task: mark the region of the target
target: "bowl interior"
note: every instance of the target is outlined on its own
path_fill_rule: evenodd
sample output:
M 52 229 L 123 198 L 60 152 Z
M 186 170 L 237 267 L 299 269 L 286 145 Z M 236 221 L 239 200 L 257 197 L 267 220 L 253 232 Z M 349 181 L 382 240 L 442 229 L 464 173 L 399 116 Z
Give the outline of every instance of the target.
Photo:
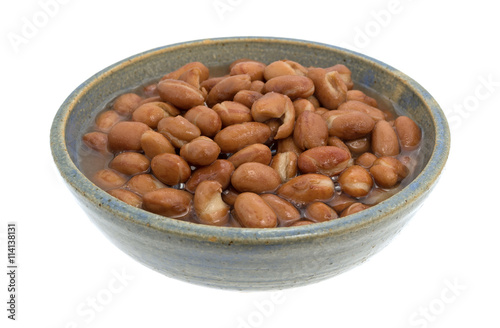
M 125 90 L 131 90 L 151 80 L 156 79 L 188 62 L 199 61 L 210 67 L 218 67 L 225 66 L 238 58 L 249 58 L 267 63 L 282 59 L 294 60 L 306 66 L 328 67 L 337 64 L 343 64 L 350 68 L 354 82 L 380 93 L 395 103 L 398 109 L 402 110 L 422 127 L 424 136 L 420 154 L 423 158 L 423 169 L 413 182 L 401 191 L 387 200 L 363 212 L 332 222 L 294 228 L 266 230 L 283 230 L 279 232 L 263 232 L 275 237 L 288 234 L 296 235 L 299 230 L 308 233 L 314 233 L 326 224 L 330 228 L 359 224 L 380 217 L 380 208 L 394 208 L 414 197 L 434 183 L 443 167 L 449 150 L 449 131 L 444 115 L 430 94 L 412 79 L 390 66 L 376 60 L 354 52 L 328 45 L 296 40 L 271 38 L 225 38 L 219 39 L 195 41 L 154 49 L 126 59 L 109 67 L 94 75 L 81 85 L 72 93 L 61 107 L 54 121 L 51 138 L 53 152 L 56 163 L 66 180 L 81 193 L 95 192 L 101 199 L 105 198 L 118 208 L 122 208 L 136 219 L 161 229 L 167 224 L 171 228 L 175 226 L 180 229 L 193 224 L 169 219 L 165 220 L 155 215 L 121 204 L 103 191 L 99 191 L 79 170 L 78 155 L 81 141 L 82 127 L 88 126 L 103 106 Z M 207 227 L 190 227 L 201 231 L 213 229 L 224 231 L 233 228 Z M 238 229 L 243 237 L 246 230 L 261 230 L 259 229 Z

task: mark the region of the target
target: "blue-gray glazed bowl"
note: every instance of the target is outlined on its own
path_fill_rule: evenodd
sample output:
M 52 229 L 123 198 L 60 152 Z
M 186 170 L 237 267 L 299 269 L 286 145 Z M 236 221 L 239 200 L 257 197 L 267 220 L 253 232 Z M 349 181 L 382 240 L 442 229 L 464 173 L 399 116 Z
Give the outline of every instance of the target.
M 333 277 L 358 265 L 388 245 L 415 214 L 436 184 L 447 159 L 450 145 L 450 136 L 447 121 L 438 104 L 426 90 L 409 77 L 389 65 L 355 52 L 329 45 L 306 41 L 279 38 L 235 37 L 193 41 L 166 46 L 135 55 L 104 69 L 91 77 L 72 92 L 62 105 L 54 118 L 50 136 L 52 154 L 57 167 L 67 186 L 91 220 L 112 243 L 135 260 L 169 277 L 200 285 L 224 289 L 245 290 L 260 290 L 281 289 L 309 284 Z M 421 152 L 423 163 L 421 171 L 404 189 L 388 199 L 366 210 L 337 220 L 296 227 L 264 229 L 217 227 L 191 223 L 163 217 L 125 204 L 97 187 L 83 175 L 79 168 L 78 152 L 84 127 L 88 126 L 102 106 L 124 91 L 132 89 L 192 61 L 200 61 L 211 67 L 222 66 L 243 57 L 268 63 L 285 58 L 299 62 L 306 66 L 328 67 L 338 63 L 344 64 L 351 69 L 353 80 L 359 85 L 368 87 L 386 96 L 407 112 L 423 129 Z

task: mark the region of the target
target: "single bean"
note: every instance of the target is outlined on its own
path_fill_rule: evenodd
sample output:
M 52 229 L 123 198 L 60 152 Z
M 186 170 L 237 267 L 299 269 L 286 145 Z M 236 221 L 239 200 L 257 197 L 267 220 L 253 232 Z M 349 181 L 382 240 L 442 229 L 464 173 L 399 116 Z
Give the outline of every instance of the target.
M 373 165 L 370 169 L 370 172 L 375 180 L 376 183 L 383 188 L 391 188 L 406 177 L 409 172 L 408 168 L 404 165 L 397 159 L 393 157 L 385 156 L 374 161 Z
M 251 81 L 258 80 L 263 80 L 264 72 L 266 65 L 260 62 L 254 61 L 242 61 L 233 65 L 230 70 L 230 75 L 234 75 L 247 74 L 250 76 Z
M 256 143 L 246 147 L 238 151 L 229 157 L 228 160 L 233 164 L 235 168 L 239 167 L 241 164 L 249 162 L 256 162 L 268 165 L 270 164 L 272 158 L 272 154 L 270 148 L 263 144 Z
M 355 100 L 349 100 L 339 105 L 338 110 L 343 111 L 355 111 L 362 112 L 368 115 L 375 121 L 386 120 L 386 114 L 378 108 L 371 106 L 363 102 Z
M 349 153 L 342 149 L 334 146 L 322 146 L 318 147 L 312 148 L 300 154 L 297 161 L 299 170 L 303 173 L 317 173 L 332 177 L 333 176 L 338 174 L 344 170 L 349 163 L 351 158 Z
M 345 102 L 348 89 L 341 76 L 338 71 L 333 71 L 329 72 L 321 68 L 313 68 L 308 70 L 307 76 L 314 82 L 315 90 L 314 95 L 324 107 L 331 110 L 333 109 L 337 109 L 341 103 Z
M 238 195 L 235 201 L 234 208 L 234 213 L 238 221 L 243 227 L 254 228 L 272 228 L 276 227 L 278 221 L 277 216 L 270 206 L 260 196 L 255 193 L 249 192 L 245 192 Z
M 350 156 L 352 157 L 351 151 L 347 145 L 339 138 L 334 136 L 330 136 L 327 140 L 327 145 L 330 146 L 334 146 L 342 149 L 349 153 Z
M 366 152 L 361 155 L 355 160 L 355 164 L 360 166 L 366 169 L 369 169 L 373 164 L 377 158 L 374 154 L 369 152 Z
M 308 225 L 313 223 L 315 222 L 304 219 L 302 219 L 292 224 L 291 226 L 296 227 L 294 226 L 299 226 Z
M 351 111 L 340 111 L 336 110 L 334 111 L 330 111 L 322 115 L 326 122 L 328 127 L 329 136 L 335 136 L 345 140 L 352 140 L 360 138 L 368 134 L 373 130 L 375 123 L 371 117 L 363 112 Z
M 158 126 L 158 132 L 165 136 L 169 140 L 171 144 L 177 148 L 180 148 L 192 140 L 200 136 L 201 132 L 199 128 L 183 117 L 179 115 L 174 117 L 166 117 L 159 121 Z
M 126 116 L 130 115 L 140 104 L 143 99 L 142 97 L 134 93 L 127 93 L 120 95 L 114 102 L 112 107 L 117 113 L 121 115 Z
M 261 197 L 272 209 L 275 213 L 278 220 L 279 226 L 289 226 L 301 219 L 300 213 L 295 207 L 294 205 L 278 196 L 273 194 L 262 194 Z
M 371 147 L 373 152 L 376 156 L 394 156 L 398 155 L 400 151 L 398 138 L 396 133 L 392 127 L 386 120 L 381 120 L 376 123 L 374 128 L 372 132 Z
M 371 151 L 371 140 L 369 136 L 365 137 L 363 137 L 353 140 L 346 141 L 345 143 L 349 150 L 352 154 L 363 154 L 363 153 Z
M 251 114 L 254 120 L 258 122 L 264 122 L 272 118 L 279 118 L 282 120 L 282 124 L 278 129 L 273 139 L 282 139 L 291 135 L 293 131 L 295 122 L 295 110 L 292 102 L 289 97 L 280 93 L 273 92 L 269 92 L 253 103 L 251 110 Z
M 101 113 L 96 117 L 95 124 L 97 130 L 106 133 L 108 133 L 114 125 L 122 120 L 124 118 L 116 111 L 112 110 L 108 110 Z
M 309 173 L 311 174 L 303 174 L 291 179 L 280 187 L 277 191 L 277 195 L 299 206 L 316 201 L 328 201 L 334 196 L 334 185 L 332 180 L 326 175 Z
M 135 152 L 122 152 L 114 157 L 109 164 L 109 168 L 119 172 L 126 175 L 133 175 L 146 172 L 149 168 L 150 164 L 150 160 L 142 154 Z
M 146 193 L 143 197 L 143 208 L 148 211 L 164 216 L 172 218 L 178 218 L 187 215 L 191 209 L 193 196 L 187 191 L 170 188 L 162 188 Z
M 347 96 L 346 100 L 348 101 L 353 100 L 360 101 L 369 105 L 373 107 L 378 107 L 378 105 L 377 100 L 373 98 L 368 96 L 363 92 L 359 90 L 348 90 L 347 92 Z
M 322 202 L 313 202 L 308 205 L 305 210 L 305 217 L 310 220 L 314 222 L 323 222 L 333 220 L 338 218 L 338 215 L 333 208 Z
M 163 102 L 167 102 L 178 108 L 182 110 L 187 110 L 193 107 L 204 104 L 205 98 L 203 94 L 200 90 L 188 83 L 180 80 L 169 79 L 165 79 L 158 83 L 158 92 Z
M 307 73 L 307 69 L 299 63 L 289 60 L 279 60 L 271 63 L 266 66 L 264 72 L 264 79 L 269 80 L 277 76 L 292 75 L 305 76 Z
M 120 188 L 122 186 L 126 183 L 126 179 L 120 174 L 113 170 L 109 169 L 103 169 L 96 172 L 91 179 L 92 182 L 100 188 L 106 191 L 112 189 Z
M 251 80 L 249 74 L 240 74 L 227 77 L 216 84 L 212 88 L 209 92 L 207 96 L 206 102 L 209 107 L 213 107 L 214 105 L 223 101 L 229 100 L 233 100 L 233 97 L 241 90 L 248 90 L 251 85 Z
M 102 154 L 104 154 L 108 153 L 107 145 L 108 143 L 108 135 L 102 132 L 90 132 L 85 134 L 82 138 L 83 143 L 88 147 Z
M 141 140 L 142 134 L 147 131 L 152 130 L 146 124 L 139 122 L 135 122 L 125 121 L 123 122 L 119 122 L 113 126 L 108 134 L 108 149 L 113 152 L 118 152 L 128 150 L 137 151 L 141 151 Z
M 200 105 L 201 106 L 196 106 L 187 111 L 183 117 L 193 124 L 198 127 L 202 135 L 212 138 L 219 132 L 222 127 L 222 122 L 220 116 L 212 109 L 206 106 Z
M 344 193 L 339 193 L 341 194 L 337 194 L 329 201 L 325 203 L 329 205 L 329 206 L 333 208 L 337 213 L 341 213 L 344 210 L 351 205 L 356 202 L 356 199 Z
M 353 165 L 344 170 L 340 175 L 338 181 L 341 187 L 343 192 L 354 197 L 362 197 L 367 195 L 371 190 L 373 186 L 373 181 L 372 177 L 368 171 L 364 168 L 358 165 Z
M 176 70 L 171 72 L 164 75 L 161 80 L 170 79 L 177 79 L 184 73 L 189 70 L 193 68 L 197 68 L 199 69 L 201 73 L 200 78 L 201 81 L 204 81 L 208 79 L 209 75 L 209 70 L 203 63 L 199 62 L 191 62 L 184 65 Z
M 222 187 L 219 182 L 207 180 L 200 183 L 197 187 L 195 192 L 193 201 L 194 205 L 194 209 L 198 218 L 201 223 L 211 225 L 222 226 L 227 224 L 229 219 L 229 213 L 230 207 L 221 199 Z
M 187 181 L 191 174 L 191 170 L 189 164 L 181 157 L 175 154 L 164 153 L 154 157 L 151 161 L 151 169 L 153 173 L 159 180 L 167 185 L 173 186 Z
M 291 99 L 294 100 L 298 98 L 306 98 L 314 94 L 315 87 L 313 81 L 309 78 L 305 76 L 293 75 L 284 75 L 282 76 L 278 76 L 268 80 L 265 84 L 263 93 L 276 92 L 287 96 Z
M 223 153 L 234 153 L 247 146 L 256 143 L 263 143 L 267 141 L 271 135 L 271 130 L 266 124 L 257 122 L 246 122 L 244 123 L 231 125 L 221 130 L 213 139 L 219 146 Z
M 230 161 L 222 159 L 218 159 L 208 166 L 199 168 L 193 171 L 192 175 L 186 183 L 185 188 L 188 191 L 194 193 L 199 183 L 206 180 L 211 180 L 218 181 L 221 185 L 223 190 L 229 187 L 231 176 L 235 168 L 233 164 Z
M 395 120 L 394 125 L 402 149 L 407 151 L 416 149 L 420 143 L 422 135 L 421 131 L 418 125 L 410 118 L 406 116 L 400 116 Z
M 272 160 L 271 167 L 277 171 L 281 179 L 282 184 L 283 183 L 289 180 L 297 175 L 297 171 L 298 166 L 297 165 L 298 157 L 293 151 L 278 153 L 274 156 Z
M 142 197 L 128 190 L 124 189 L 113 189 L 108 191 L 109 194 L 118 199 L 128 204 L 137 208 L 141 208 L 142 206 Z
M 195 88 L 199 90 L 200 90 L 200 86 L 201 80 L 203 74 L 199 67 L 194 67 L 190 69 L 181 74 L 178 79 L 179 80 L 183 81 L 191 85 Z
M 326 123 L 324 119 L 319 115 L 312 112 L 306 111 L 299 115 L 296 121 L 295 126 L 293 133 L 293 139 L 295 143 L 299 148 L 303 150 L 326 145 L 328 137 L 328 128 Z
M 231 177 L 231 183 L 234 188 L 241 192 L 252 192 L 256 193 L 273 192 L 281 183 L 281 179 L 277 171 L 270 166 L 255 162 L 242 163 L 238 168 L 236 168 Z
M 141 137 L 141 147 L 145 154 L 147 156 L 151 159 L 157 155 L 164 153 L 170 153 L 175 154 L 175 149 L 168 139 L 163 136 L 162 134 L 152 130 L 143 133 Z
M 369 206 L 361 203 L 355 202 L 342 211 L 341 215 L 340 216 L 341 218 L 349 215 L 357 213 L 366 209 L 370 207 Z
M 162 188 L 166 188 L 166 185 L 162 183 L 155 177 L 151 174 L 146 173 L 144 174 L 139 174 L 134 176 L 126 183 L 125 188 L 141 196 L 149 192 Z
M 211 108 L 219 115 L 222 123 L 222 128 L 230 125 L 253 121 L 250 109 L 246 106 L 240 103 L 233 101 L 224 101 L 215 105 Z
M 209 165 L 215 161 L 218 157 L 220 153 L 220 147 L 211 139 L 207 137 L 202 136 L 194 139 L 188 143 L 183 145 L 180 150 L 180 156 L 186 160 L 190 164 L 196 166 L 204 166 Z

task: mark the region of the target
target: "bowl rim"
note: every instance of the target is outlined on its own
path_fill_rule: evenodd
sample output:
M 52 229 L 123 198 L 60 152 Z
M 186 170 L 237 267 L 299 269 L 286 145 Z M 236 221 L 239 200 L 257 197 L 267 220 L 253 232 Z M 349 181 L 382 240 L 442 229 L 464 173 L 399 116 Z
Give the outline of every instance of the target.
M 194 40 L 172 44 L 155 48 L 133 55 L 107 67 L 93 75 L 77 87 L 65 100 L 54 117 L 50 133 L 50 143 L 53 159 L 63 179 L 72 190 L 104 210 L 122 213 L 119 217 L 145 228 L 210 242 L 230 243 L 234 242 L 251 244 L 262 243 L 268 244 L 293 242 L 299 239 L 306 239 L 343 233 L 348 230 L 361 228 L 384 219 L 390 213 L 403 211 L 404 207 L 422 197 L 433 187 L 445 165 L 450 149 L 450 131 L 445 115 L 436 101 L 424 88 L 410 77 L 389 65 L 363 54 L 337 46 L 318 42 L 298 39 L 275 37 L 226 37 Z M 65 136 L 66 125 L 72 110 L 81 98 L 95 83 L 116 71 L 133 63 L 158 54 L 181 48 L 207 44 L 257 42 L 255 41 L 298 45 L 332 50 L 361 61 L 366 61 L 387 71 L 413 91 L 428 108 L 434 124 L 435 144 L 428 162 L 417 176 L 405 187 L 389 198 L 363 211 L 335 220 L 296 227 L 262 228 L 221 227 L 193 223 L 165 217 L 131 206 L 115 198 L 96 186 L 79 170 L 70 157 L 66 147 Z

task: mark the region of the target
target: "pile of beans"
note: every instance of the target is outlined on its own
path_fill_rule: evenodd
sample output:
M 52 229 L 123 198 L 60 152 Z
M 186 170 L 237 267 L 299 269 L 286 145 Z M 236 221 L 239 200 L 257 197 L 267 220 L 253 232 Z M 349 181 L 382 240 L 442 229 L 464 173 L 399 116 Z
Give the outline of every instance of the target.
M 411 118 L 380 109 L 376 99 L 354 88 L 350 69 L 341 64 L 325 68 L 306 67 L 292 60 L 280 60 L 268 64 L 248 59 L 241 59 L 230 64 L 227 75 L 212 77 L 208 68 L 200 62 L 191 62 L 165 75 L 157 82 L 145 85 L 136 91 L 121 94 L 98 114 L 94 124 L 82 138 L 87 154 L 80 159 L 83 167 L 98 157 L 103 164 L 85 172 L 95 184 L 123 202 L 163 216 L 210 225 L 261 228 L 296 226 L 336 219 L 361 211 L 389 197 L 400 189 L 403 179 L 410 177 L 413 172 L 422 135 L 421 130 Z

